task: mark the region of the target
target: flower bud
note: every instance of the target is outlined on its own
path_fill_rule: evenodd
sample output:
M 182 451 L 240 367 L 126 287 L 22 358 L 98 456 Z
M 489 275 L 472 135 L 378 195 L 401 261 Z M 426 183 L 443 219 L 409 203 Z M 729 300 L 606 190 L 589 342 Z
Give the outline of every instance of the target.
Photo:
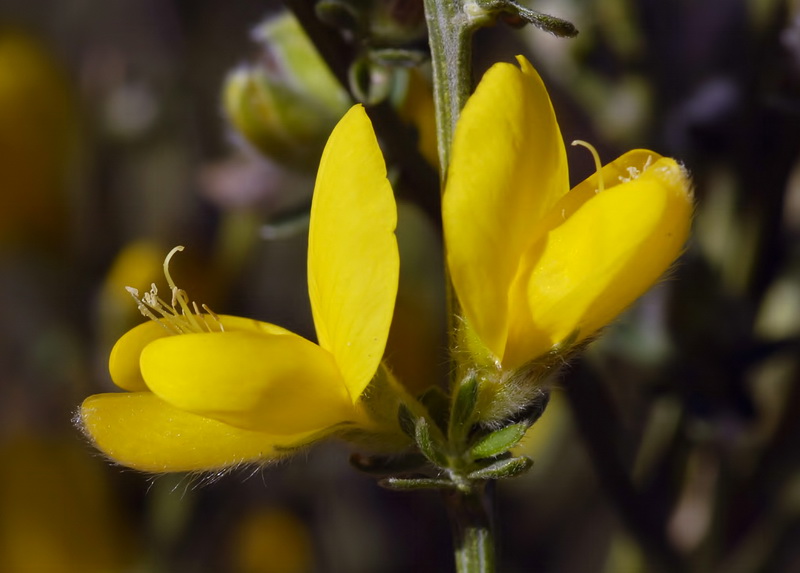
M 230 73 L 223 89 L 223 105 L 226 116 L 245 141 L 273 160 L 296 169 L 311 168 L 319 158 L 326 139 L 336 122 L 349 107 L 348 96 L 331 73 L 298 23 L 291 14 L 284 14 L 267 21 L 255 30 L 254 37 L 264 46 L 264 63 L 243 66 Z

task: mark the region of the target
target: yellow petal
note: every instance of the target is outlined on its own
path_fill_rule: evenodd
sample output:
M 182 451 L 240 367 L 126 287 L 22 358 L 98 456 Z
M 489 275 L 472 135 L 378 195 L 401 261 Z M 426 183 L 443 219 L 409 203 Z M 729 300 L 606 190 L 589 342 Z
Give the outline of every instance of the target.
M 290 331 L 277 325 L 256 320 L 250 318 L 227 315 L 219 315 L 218 317 L 221 322 L 225 332 L 248 332 L 266 334 L 294 334 Z
M 153 321 L 148 321 L 137 326 L 127 332 L 116 342 L 109 356 L 109 369 L 112 380 L 118 387 L 132 392 L 147 390 L 147 386 L 142 377 L 139 365 L 139 358 L 144 347 L 155 340 L 171 334 L 161 325 Z
M 527 60 L 519 57 L 521 69 L 509 64 L 496 64 L 487 72 L 463 110 L 456 129 L 443 202 L 443 219 L 449 269 L 465 318 L 491 352 L 501 359 L 507 335 L 509 315 L 508 292 L 523 254 L 528 250 L 532 237 L 531 231 L 552 207 L 569 189 L 565 148 L 548 94 L 540 78 Z
M 154 341 L 143 350 L 140 363 L 143 376 L 150 390 L 172 406 L 242 428 L 278 434 L 289 434 L 322 429 L 341 422 L 354 420 L 354 409 L 337 367 L 329 352 L 294 334 L 276 335 L 239 331 L 172 336 Z
M 151 320 L 135 327 L 127 332 L 120 338 L 112 349 L 109 359 L 109 369 L 113 382 L 121 388 L 130 391 L 143 391 L 148 389 L 140 370 L 139 362 L 142 351 L 151 341 L 173 335 L 159 323 Z M 289 334 L 287 330 L 275 325 L 241 317 L 222 315 L 218 317 L 226 331 L 243 331 L 260 332 L 270 334 Z
M 397 214 L 392 189 L 386 177 L 385 164 L 370 122 L 362 106 L 354 106 L 340 121 L 330 136 L 321 160 L 311 210 L 308 257 L 309 293 L 319 344 L 334 355 L 353 401 L 359 397 L 376 372 L 385 348 L 397 293 L 399 262 L 395 232 Z
M 214 420 L 176 409 L 149 392 L 102 394 L 91 396 L 84 401 L 79 412 L 79 421 L 84 432 L 101 451 L 118 463 L 136 469 L 149 472 L 169 472 L 223 469 L 250 462 L 263 462 L 286 455 L 281 449 L 301 445 L 309 435 L 277 436 L 236 428 Z
M 606 190 L 595 194 L 595 176 L 576 187 L 548 216 L 546 225 L 550 231 L 531 249 L 512 296 L 513 303 L 520 311 L 512 327 L 505 366 L 512 368 L 545 352 L 555 344 L 575 333 L 578 341 L 588 337 L 608 323 L 658 280 L 680 254 L 689 232 L 692 212 L 692 199 L 689 180 L 684 170 L 672 159 L 661 158 L 652 152 L 636 151 L 622 157 L 602 170 Z M 626 170 L 634 166 L 641 175 Z

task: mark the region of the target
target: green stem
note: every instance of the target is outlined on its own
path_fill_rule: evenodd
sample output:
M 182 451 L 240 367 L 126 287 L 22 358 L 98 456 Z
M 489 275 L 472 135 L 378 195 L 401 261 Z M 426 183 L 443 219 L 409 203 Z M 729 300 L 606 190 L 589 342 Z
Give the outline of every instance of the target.
M 471 58 L 472 38 L 475 28 L 468 19 L 462 0 L 424 0 L 432 64 L 441 188 L 444 192 L 454 132 L 458 118 L 472 91 L 472 62 Z M 443 496 L 452 526 L 456 567 L 457 573 L 493 573 L 495 557 L 494 539 L 488 510 L 489 493 L 486 487 L 487 482 L 476 482 L 468 492 L 458 491 L 444 492 Z M 456 350 L 459 308 L 450 277 L 446 272 L 448 307 L 448 329 L 450 350 Z M 457 393 L 460 374 L 457 362 L 451 370 L 450 390 Z M 459 450 L 463 445 L 463 436 L 455 436 L 451 428 L 448 436 L 451 441 L 457 437 Z
M 424 0 L 424 4 L 431 56 L 438 151 L 440 166 L 440 193 L 444 193 L 454 131 L 459 116 L 472 90 L 472 60 L 471 55 L 473 27 L 469 22 L 463 8 L 462 0 Z M 445 265 L 445 287 L 446 291 L 448 347 L 453 351 L 457 348 L 460 309 L 448 270 Z M 462 374 L 456 362 L 450 369 L 450 387 L 455 388 Z
M 458 117 L 471 92 L 472 84 L 471 50 L 474 28 L 469 22 L 460 0 L 424 0 L 425 11 L 429 37 L 433 75 L 433 83 L 441 179 L 444 183 L 448 167 L 453 134 Z
M 448 510 L 452 526 L 456 568 L 457 573 L 491 573 L 495 571 L 494 562 L 495 552 L 491 518 L 487 507 L 490 502 L 490 493 L 486 486 L 488 482 L 482 482 L 469 493 L 459 492 L 449 492 L 443 493 L 444 500 Z

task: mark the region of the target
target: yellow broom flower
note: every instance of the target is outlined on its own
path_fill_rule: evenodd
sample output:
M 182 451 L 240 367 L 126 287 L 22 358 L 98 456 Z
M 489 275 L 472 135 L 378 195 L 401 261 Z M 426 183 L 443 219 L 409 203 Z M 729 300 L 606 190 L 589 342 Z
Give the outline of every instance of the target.
M 565 147 L 547 91 L 536 71 L 524 57 L 518 57 L 520 68 L 506 63 L 495 64 L 486 74 L 464 108 L 457 126 L 443 200 L 443 219 L 449 270 L 467 328 L 464 339 L 471 342 L 474 359 L 508 372 L 555 349 L 582 341 L 598 332 L 658 280 L 680 254 L 689 232 L 692 212 L 692 195 L 686 171 L 673 160 L 646 150 L 633 150 L 601 168 L 598 162 L 598 172 L 570 190 Z
M 156 472 L 218 469 L 278 457 L 288 448 L 299 446 L 342 427 L 369 427 L 372 423 L 360 399 L 378 370 L 387 339 L 397 291 L 399 263 L 395 234 L 396 208 L 382 155 L 364 108 L 355 106 L 344 116 L 331 135 L 321 159 L 311 212 L 308 255 L 309 291 L 318 345 L 275 325 L 233 316 L 218 316 L 191 306 L 184 292 L 176 288 L 165 265 L 165 272 L 172 291 L 172 304 L 160 300 L 155 289 L 143 297 L 144 302 L 157 319 L 132 329 L 118 341 L 109 358 L 112 381 L 127 392 L 95 395 L 85 400 L 78 413 L 79 423 L 96 446 L 115 461 L 137 469 Z

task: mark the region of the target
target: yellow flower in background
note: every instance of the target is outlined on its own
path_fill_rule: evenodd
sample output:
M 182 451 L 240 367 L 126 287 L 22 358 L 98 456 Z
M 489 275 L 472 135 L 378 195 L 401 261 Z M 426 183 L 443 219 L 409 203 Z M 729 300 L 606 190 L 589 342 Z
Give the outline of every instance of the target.
M 76 146 L 79 140 L 77 112 L 68 80 L 52 54 L 34 38 L 5 27 L 0 35 L 0 157 L 0 244 L 4 248 L 10 244 L 24 244 L 51 247 L 63 244 L 63 234 L 66 230 L 67 185 L 75 167 Z
M 115 341 L 121 328 L 128 328 L 140 321 L 142 317 L 131 303 L 130 295 L 125 291 L 125 286 L 131 284 L 150 284 L 157 280 L 161 273 L 163 258 L 163 249 L 155 242 L 140 240 L 129 243 L 118 252 L 105 278 L 97 298 L 97 306 L 102 342 L 107 344 L 109 349 Z
M 216 469 L 279 457 L 286 448 L 305 444 L 335 430 L 334 426 L 370 426 L 370 421 L 360 399 L 378 370 L 387 339 L 397 291 L 399 263 L 395 234 L 396 208 L 382 155 L 364 108 L 355 106 L 343 117 L 330 136 L 321 160 L 311 210 L 308 256 L 308 280 L 312 311 L 319 345 L 277 326 L 244 318 L 201 312 L 174 284 L 165 265 L 165 272 L 172 291 L 172 305 L 159 300 L 155 289 L 143 298 L 153 312 L 165 311 L 160 319 L 133 328 L 118 341 L 109 359 L 113 382 L 128 392 L 94 395 L 85 400 L 79 412 L 79 423 L 98 448 L 119 463 L 142 470 L 158 472 Z
M 137 555 L 141 553 L 140 541 L 126 523 L 126 513 L 118 502 L 102 465 L 87 455 L 85 449 L 77 440 L 48 438 L 25 433 L 0 441 L 0 453 L 4 462 L 4 469 L 0 476 L 0 571 L 18 573 L 110 573 L 134 570 Z
M 287 510 L 271 507 L 257 507 L 245 514 L 235 531 L 235 535 L 229 544 L 232 548 L 230 569 L 235 573 L 307 573 L 314 570 L 314 555 L 311 534 L 308 527 L 299 517 Z
M 401 105 L 398 110 L 399 115 L 408 123 L 414 126 L 418 134 L 418 140 L 417 147 L 425 159 L 432 165 L 438 168 L 439 164 L 434 105 L 432 87 L 422 74 L 419 69 L 411 68 L 408 72 L 408 84 L 405 96 Z
M 506 63 L 496 64 L 487 72 L 463 110 L 456 129 L 443 202 L 443 219 L 449 271 L 468 329 L 467 340 L 479 339 L 484 359 L 505 370 L 513 370 L 563 344 L 579 343 L 605 326 L 662 276 L 681 252 L 689 232 L 692 210 L 692 195 L 686 171 L 674 161 L 647 150 L 632 150 L 599 170 L 570 191 L 565 147 L 547 91 L 536 71 L 524 57 L 518 57 L 520 68 Z

